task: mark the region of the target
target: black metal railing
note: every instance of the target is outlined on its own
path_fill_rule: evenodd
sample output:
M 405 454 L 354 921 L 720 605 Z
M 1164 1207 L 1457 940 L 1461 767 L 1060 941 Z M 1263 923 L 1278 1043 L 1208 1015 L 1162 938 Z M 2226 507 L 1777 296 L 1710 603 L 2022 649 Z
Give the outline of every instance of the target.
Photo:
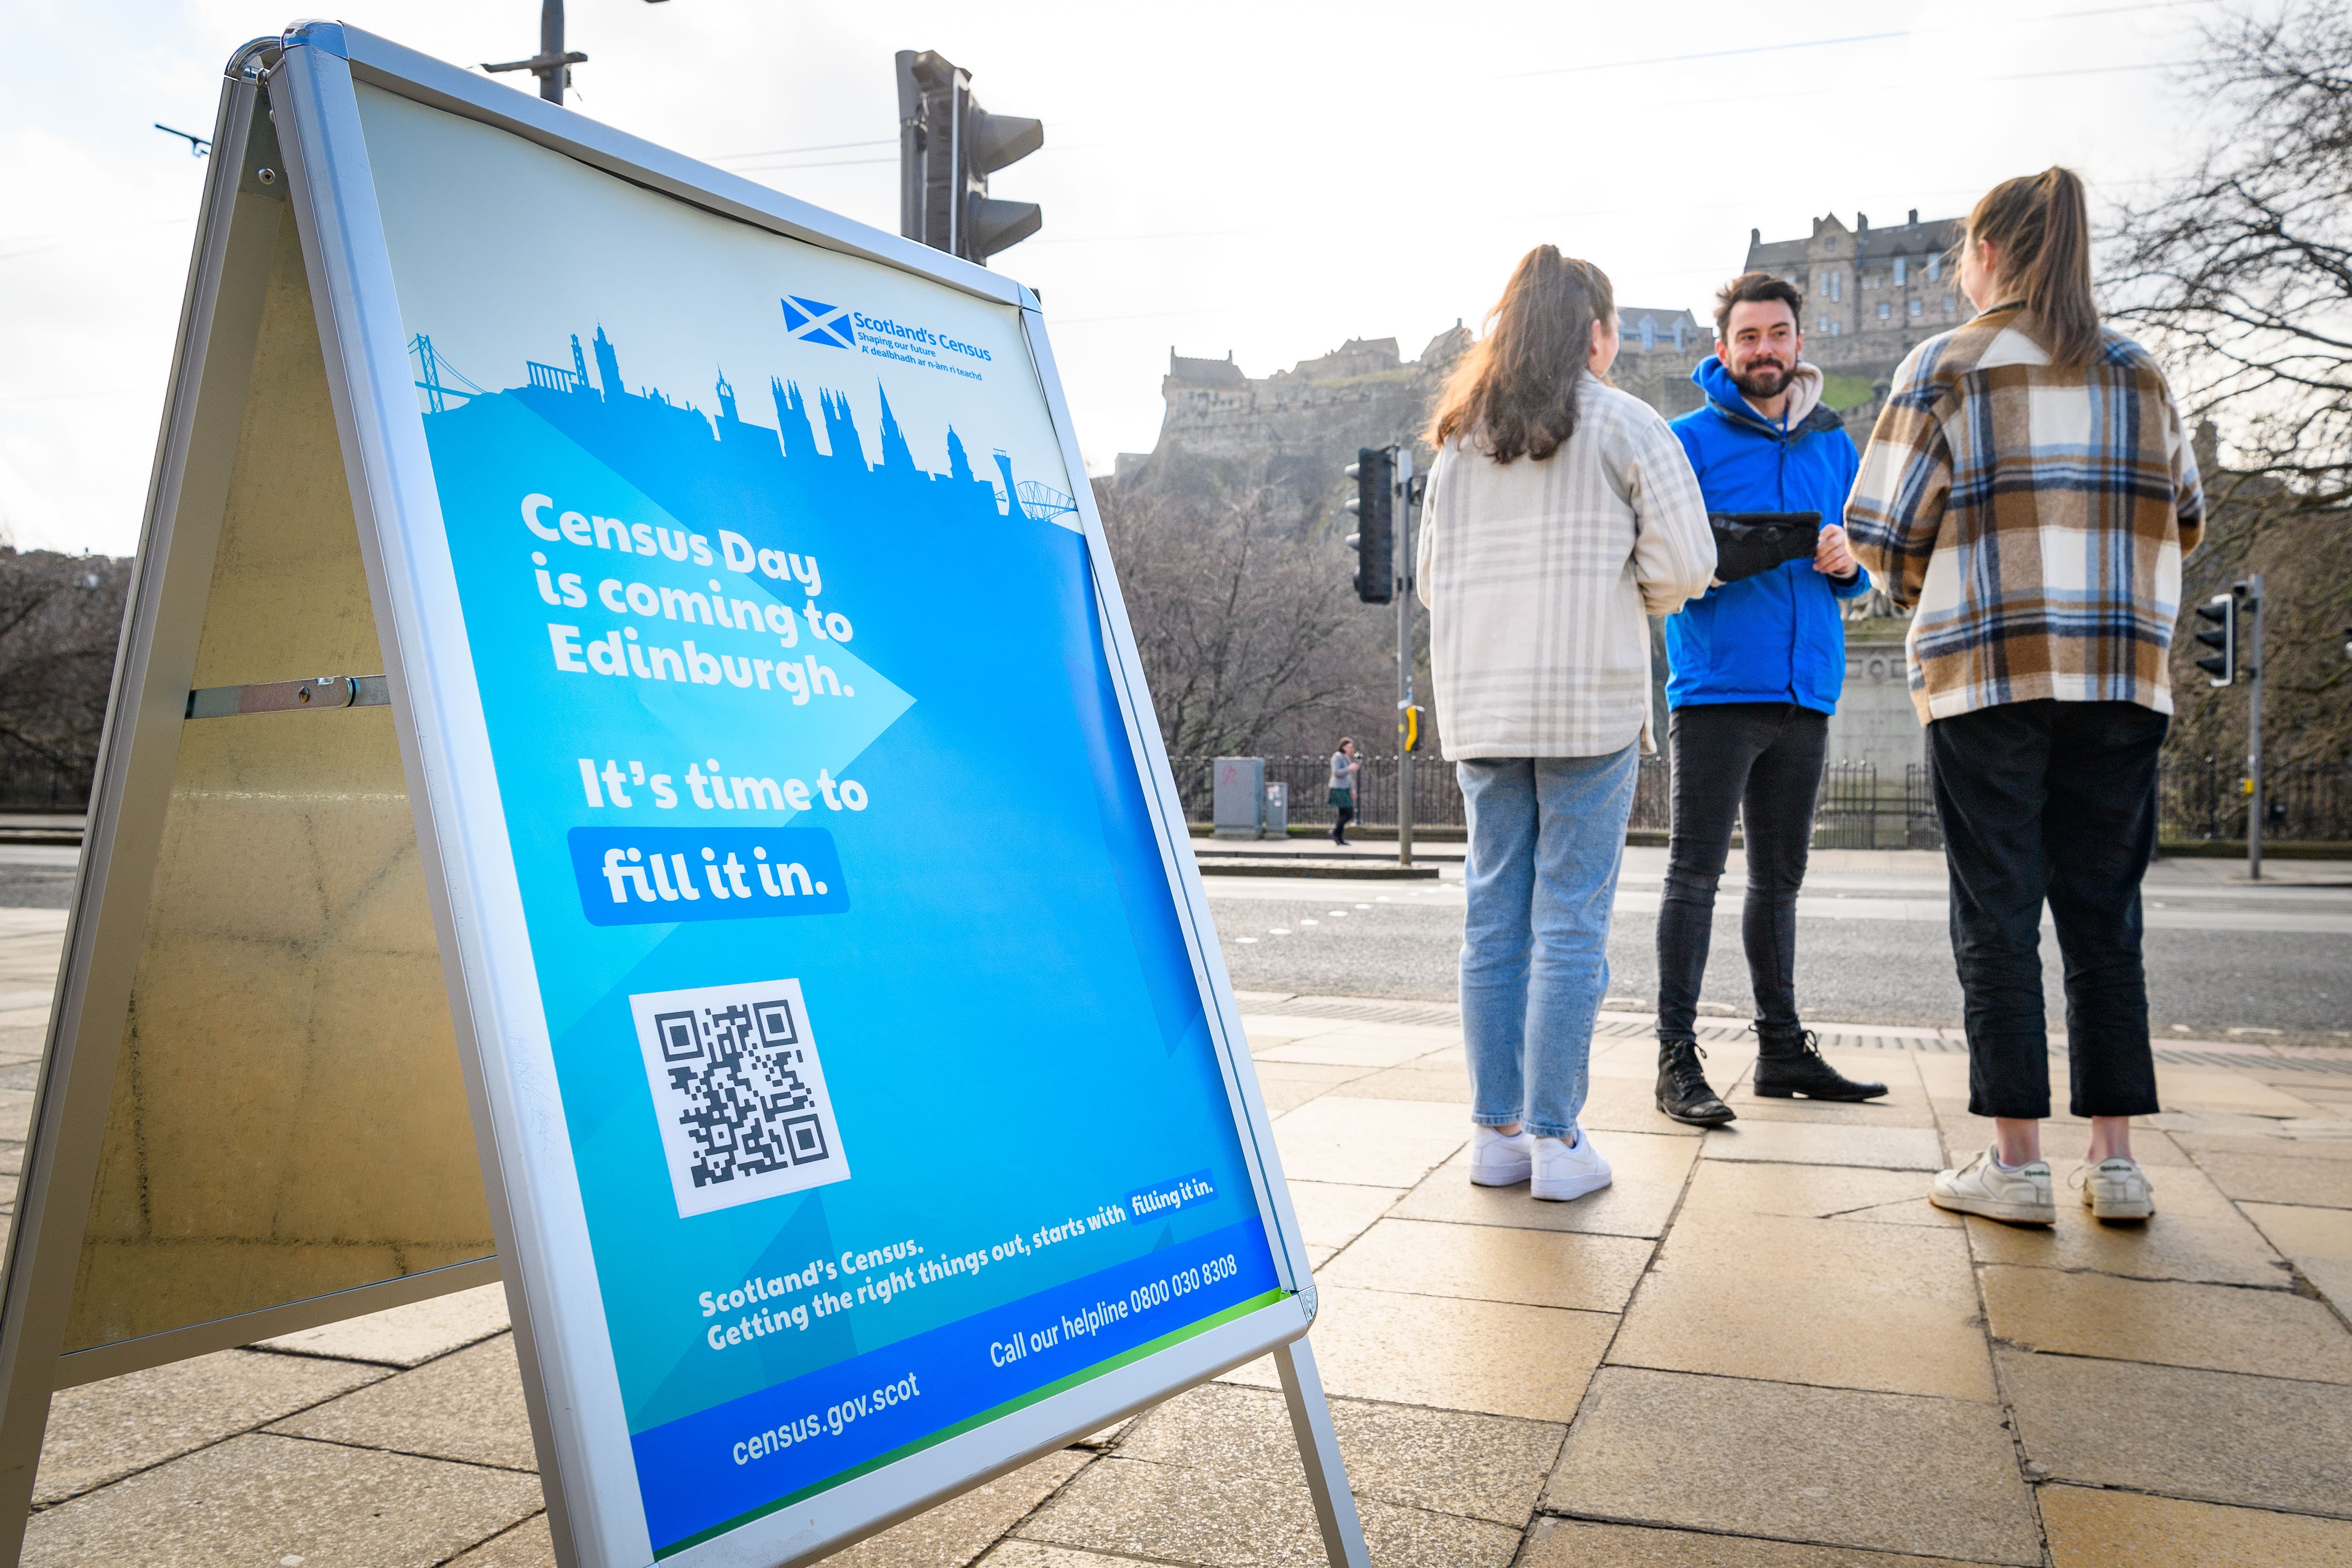
M 1869 763 L 1838 762 L 1824 768 L 1822 816 L 1817 820 L 1816 844 L 1822 847 L 1900 847 L 1901 806 L 1878 800 L 1875 768 Z M 1328 801 L 1329 774 L 1328 756 L 1265 758 L 1265 781 L 1287 785 L 1289 822 L 1295 826 L 1328 827 L 1336 816 Z M 1416 753 L 1413 768 L 1414 821 L 1417 826 L 1461 829 L 1467 823 L 1454 767 L 1440 758 Z M 1641 758 L 1629 830 L 1664 834 L 1671 827 L 1671 790 L 1667 757 L 1662 753 Z M 1358 823 L 1389 828 L 1397 822 L 1397 758 L 1363 756 L 1356 790 Z M 1178 756 L 1171 760 L 1188 820 L 1206 823 L 1213 816 L 1213 758 Z M 1898 834 L 1891 843 L 1881 834 Z
M 2251 800 L 2242 759 L 2168 758 L 2160 761 L 2158 774 L 2159 837 L 2168 840 L 2244 840 Z M 2352 762 L 2273 765 L 2264 769 L 2264 837 L 2289 841 L 2352 841 Z
M 79 812 L 87 810 L 92 774 L 92 765 L 60 766 L 47 758 L 0 752 L 0 811 L 26 812 Z
M 1832 760 L 1823 769 L 1813 843 L 1818 848 L 1939 850 L 1944 845 L 1925 763 L 1906 764 L 1900 789 L 1881 786 L 1874 764 Z M 2158 764 L 2159 833 L 2164 840 L 2243 840 L 2248 809 L 2242 766 L 2234 760 L 2166 758 Z M 2265 837 L 2285 841 L 2352 841 L 2352 763 L 2274 765 L 2265 775 Z M 1265 758 L 1266 780 L 1288 785 L 1290 822 L 1327 828 L 1335 817 L 1328 800 L 1328 756 Z M 1461 828 L 1467 822 L 1454 767 L 1438 757 L 1416 753 L 1413 768 L 1414 821 L 1423 826 Z M 1667 831 L 1672 822 L 1668 758 L 1662 753 L 1642 758 L 1630 830 L 1654 833 Z M 1365 756 L 1357 789 L 1357 821 L 1369 826 L 1392 826 L 1397 821 L 1397 758 Z M 1188 819 L 1205 822 L 1212 817 L 1211 758 L 1171 758 Z M 72 780 L 53 774 L 48 787 L 64 789 L 58 810 L 79 809 Z M 26 795 L 0 770 L 0 797 L 15 802 Z

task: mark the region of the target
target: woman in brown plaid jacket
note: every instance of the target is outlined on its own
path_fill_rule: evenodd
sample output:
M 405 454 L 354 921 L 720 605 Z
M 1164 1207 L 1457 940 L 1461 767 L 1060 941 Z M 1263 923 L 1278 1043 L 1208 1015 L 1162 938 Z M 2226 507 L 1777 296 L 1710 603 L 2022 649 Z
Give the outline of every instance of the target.
M 2083 1199 L 2099 1220 L 2142 1220 L 2154 1211 L 2149 1185 L 2131 1154 L 2128 1118 L 2158 1110 L 2147 1023 L 2138 888 L 2156 835 L 2156 763 L 2171 709 L 2167 656 L 2179 608 L 2182 556 L 2198 543 L 2204 508 L 2189 441 L 2162 374 L 2146 350 L 2101 326 L 2093 299 L 2084 188 L 2073 172 L 2058 168 L 1996 186 L 1971 212 L 1959 261 L 1959 284 L 1980 315 L 1915 349 L 1896 372 L 1846 509 L 1853 551 L 1891 599 L 1916 611 L 1908 639 L 1909 685 L 1923 723 L 1949 870 L 1952 933 L 1970 1051 L 1970 1112 L 1996 1120 L 1996 1143 L 1962 1168 L 1936 1176 L 1930 1199 L 1941 1207 L 2030 1225 L 2053 1223 L 2056 1206 L 2038 1134 L 2051 1103 L 2039 940 L 2045 899 L 2064 956 L 2072 1113 L 2093 1124 L 2082 1179 Z

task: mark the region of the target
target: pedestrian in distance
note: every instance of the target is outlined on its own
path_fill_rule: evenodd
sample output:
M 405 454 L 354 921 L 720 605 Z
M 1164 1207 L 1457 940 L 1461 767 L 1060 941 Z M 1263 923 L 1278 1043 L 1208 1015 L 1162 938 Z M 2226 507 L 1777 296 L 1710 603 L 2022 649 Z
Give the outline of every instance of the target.
M 1706 587 L 1717 559 L 1698 487 L 1682 447 L 1655 411 L 1604 382 L 1620 343 L 1612 287 L 1601 269 L 1545 245 L 1527 254 L 1440 396 L 1426 438 L 1436 452 L 1425 494 L 1415 581 L 1431 615 L 1431 660 L 1445 755 L 1456 767 L 1469 822 L 1460 996 L 1473 1097 L 1473 1183 L 1496 1187 L 1528 1182 L 1535 1198 L 1570 1200 L 1608 1185 L 1612 1167 L 1577 1124 L 1587 1092 L 1591 1036 L 1608 979 L 1606 940 L 1641 752 L 1652 749 L 1647 614 L 1669 614 Z
M 1356 755 L 1356 745 L 1352 738 L 1342 737 L 1330 760 L 1328 800 L 1335 813 L 1332 839 L 1337 845 L 1346 846 L 1345 830 L 1355 815 L 1357 783 L 1362 766 Z
M 1831 716 L 1841 694 L 1845 664 L 1843 601 L 1864 595 L 1870 585 L 1850 553 L 1842 518 L 1859 458 L 1840 418 L 1822 402 L 1823 373 L 1802 359 L 1801 295 L 1790 282 L 1756 271 L 1731 279 L 1716 295 L 1716 353 L 1693 371 L 1706 402 L 1672 422 L 1711 513 L 1817 513 L 1821 518 L 1811 556 L 1715 586 L 1664 622 L 1668 653 L 1672 808 L 1668 863 L 1656 933 L 1659 1057 L 1655 1100 L 1661 1113 L 1690 1125 L 1718 1126 L 1736 1116 L 1706 1080 L 1695 1028 L 1717 897 L 1736 821 L 1742 828 L 1747 878 L 1742 926 L 1759 1048 L 1752 1084 L 1759 1096 L 1855 1102 L 1885 1094 L 1885 1084 L 1848 1080 L 1822 1058 L 1797 1009 L 1794 973 L 1797 900 L 1805 874 Z
M 2142 347 L 2101 325 L 2093 298 L 2085 192 L 2076 174 L 2057 167 L 1997 185 L 1971 211 L 1958 259 L 1958 284 L 1980 315 L 1913 350 L 1896 371 L 1846 511 L 1856 554 L 1891 600 L 1916 609 L 1908 641 L 1909 685 L 1922 720 L 1949 873 L 1950 923 L 1969 1051 L 1970 1113 L 1995 1120 L 1993 1145 L 1931 1183 L 1937 1207 L 2023 1224 L 2052 1224 L 2057 1210 L 2039 1134 L 2051 1103 L 2039 936 L 2046 902 L 2063 957 L 2071 1112 L 2092 1124 L 2079 1189 L 2098 1220 L 2143 1220 L 2155 1211 L 2150 1184 L 2131 1154 L 2129 1118 L 2159 1109 L 2147 1023 L 2139 886 L 2156 840 L 2158 758 L 2172 705 L 2167 668 L 2185 556 L 2200 541 L 2204 507 L 2191 444 L 2160 370 Z

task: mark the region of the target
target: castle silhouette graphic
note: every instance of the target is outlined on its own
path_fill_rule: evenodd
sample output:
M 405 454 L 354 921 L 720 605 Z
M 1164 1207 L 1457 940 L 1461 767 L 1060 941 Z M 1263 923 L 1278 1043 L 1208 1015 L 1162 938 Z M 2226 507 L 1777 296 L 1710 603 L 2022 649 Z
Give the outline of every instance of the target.
M 649 386 L 628 391 L 615 348 L 599 324 L 587 349 L 573 333 L 570 367 L 527 361 L 525 384 L 493 392 L 482 388 L 441 358 L 426 334 L 411 340 L 429 434 L 443 426 L 453 434 L 482 419 L 503 399 L 523 408 L 625 476 L 663 473 L 665 486 L 737 507 L 763 501 L 782 517 L 814 507 L 827 512 L 875 508 L 942 523 L 1049 516 L 1066 507 L 1024 506 L 1010 456 L 1000 449 L 992 455 L 999 479 L 976 475 L 963 442 L 951 425 L 945 435 L 950 472 L 940 476 L 919 465 L 880 382 L 879 463 L 870 463 L 847 395 L 821 386 L 814 409 L 796 382 L 768 381 L 776 425 L 746 420 L 722 368 L 716 373 L 716 416 Z M 1032 482 L 1031 492 L 1065 499 Z M 815 422 L 822 419 L 825 441 L 819 446 Z

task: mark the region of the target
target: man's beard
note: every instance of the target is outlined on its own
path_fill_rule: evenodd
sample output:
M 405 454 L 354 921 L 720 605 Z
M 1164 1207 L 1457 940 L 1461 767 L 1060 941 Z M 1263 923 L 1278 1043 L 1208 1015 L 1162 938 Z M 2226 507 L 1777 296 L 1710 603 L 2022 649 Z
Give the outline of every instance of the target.
M 1772 398 L 1786 391 L 1794 377 L 1794 367 L 1784 367 L 1775 362 L 1752 362 L 1731 375 L 1735 384 L 1748 398 Z

